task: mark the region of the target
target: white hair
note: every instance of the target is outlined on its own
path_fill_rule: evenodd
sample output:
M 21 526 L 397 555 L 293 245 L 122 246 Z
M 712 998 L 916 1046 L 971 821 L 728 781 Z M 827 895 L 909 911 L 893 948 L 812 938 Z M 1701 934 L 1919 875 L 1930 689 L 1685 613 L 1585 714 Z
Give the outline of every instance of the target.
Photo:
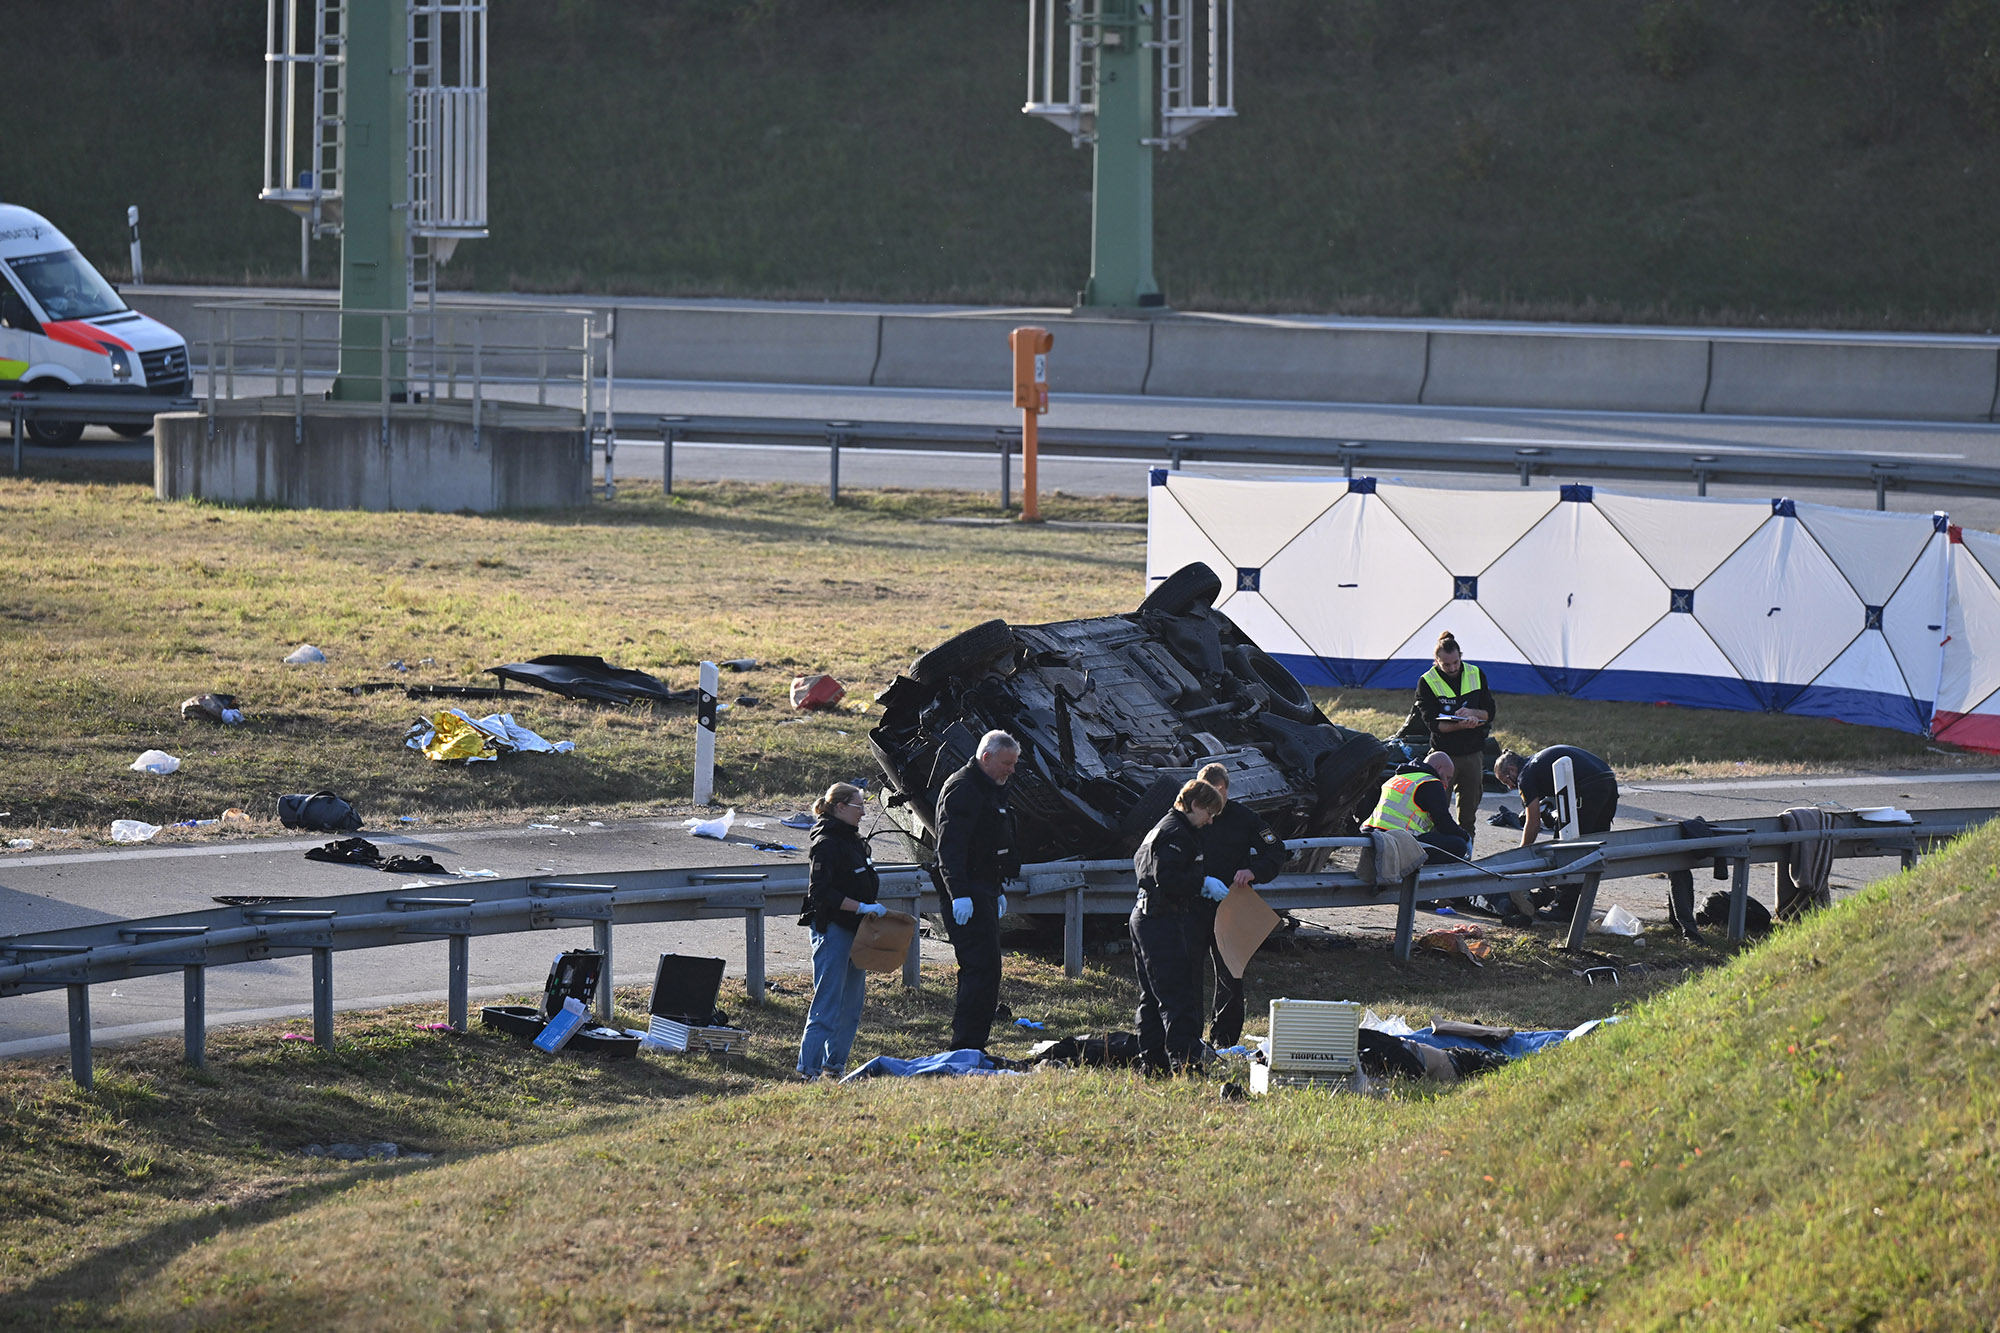
M 988 732 L 981 738 L 977 751 L 977 756 L 981 757 L 994 752 L 1018 753 L 1021 748 L 1019 742 L 1005 731 L 995 729 Z

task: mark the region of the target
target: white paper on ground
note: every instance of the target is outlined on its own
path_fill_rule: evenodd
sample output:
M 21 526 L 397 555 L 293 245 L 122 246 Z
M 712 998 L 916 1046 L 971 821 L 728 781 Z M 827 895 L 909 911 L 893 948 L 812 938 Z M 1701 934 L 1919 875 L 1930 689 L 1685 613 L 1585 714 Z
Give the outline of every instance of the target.
M 1391 1036 L 1408 1036 L 1414 1031 L 1400 1014 L 1385 1019 L 1379 1016 L 1370 1008 L 1365 1010 L 1359 1025 L 1360 1028 L 1378 1031 Z
M 689 820 L 685 822 L 695 836 L 726 840 L 728 836 L 736 814 L 732 806 L 722 817 L 708 820 Z
M 156 749 L 147 749 L 129 767 L 135 771 L 164 775 L 174 773 L 181 765 L 181 759 Z
M 327 660 L 325 654 L 315 646 L 308 643 L 301 645 L 283 659 L 285 664 L 323 663 Z
M 1600 919 L 1592 922 L 1592 929 L 1603 933 L 1636 938 L 1644 932 L 1640 921 L 1620 904 L 1613 904 Z
M 111 826 L 112 837 L 115 842 L 124 843 L 137 843 L 151 840 L 160 830 L 160 826 L 155 826 L 136 820 L 114 820 Z

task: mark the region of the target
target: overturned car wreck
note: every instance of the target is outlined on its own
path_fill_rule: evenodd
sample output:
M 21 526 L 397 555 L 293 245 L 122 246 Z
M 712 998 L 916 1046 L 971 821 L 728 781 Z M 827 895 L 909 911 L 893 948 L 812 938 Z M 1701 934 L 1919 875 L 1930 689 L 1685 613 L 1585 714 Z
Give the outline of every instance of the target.
M 1327 722 L 1296 679 L 1213 606 L 1220 582 L 1206 564 L 1186 565 L 1155 588 L 1133 614 L 1017 627 L 995 619 L 975 626 L 925 653 L 880 698 L 885 714 L 869 740 L 888 781 L 887 806 L 900 826 L 927 849 L 935 845 L 935 799 L 944 780 L 971 758 L 984 731 L 1002 728 L 1022 743 L 1021 760 L 1008 786 L 1021 862 L 1127 856 L 1169 807 L 1180 786 L 1207 763 L 1222 762 L 1230 772 L 1230 797 L 1257 811 L 1282 838 L 1350 833 L 1377 795 L 1387 749 L 1378 739 Z

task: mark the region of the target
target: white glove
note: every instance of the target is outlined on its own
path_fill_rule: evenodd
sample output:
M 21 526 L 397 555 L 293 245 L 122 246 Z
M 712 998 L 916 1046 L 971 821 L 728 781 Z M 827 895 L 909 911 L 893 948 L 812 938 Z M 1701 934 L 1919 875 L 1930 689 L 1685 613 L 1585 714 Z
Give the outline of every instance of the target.
M 1006 897 L 1003 893 L 997 896 L 996 911 L 996 918 L 1005 916 L 1008 910 Z
M 973 911 L 973 901 L 968 897 L 955 897 L 951 904 L 954 923 L 962 926 L 968 923 Z
M 1217 878 L 1211 876 L 1206 878 L 1201 892 L 1203 897 L 1218 903 L 1224 900 L 1230 891 L 1230 887 Z
M 886 915 L 887 909 L 885 905 L 877 903 L 862 903 L 857 906 L 856 911 L 858 915 L 866 917 L 881 917 Z

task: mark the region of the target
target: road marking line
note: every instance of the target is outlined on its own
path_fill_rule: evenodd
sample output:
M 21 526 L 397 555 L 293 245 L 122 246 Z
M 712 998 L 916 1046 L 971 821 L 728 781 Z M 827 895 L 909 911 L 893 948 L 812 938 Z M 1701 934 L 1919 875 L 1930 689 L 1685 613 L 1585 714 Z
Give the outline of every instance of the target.
M 1719 782 L 1667 783 L 1625 786 L 1621 790 L 1634 792 L 1685 793 L 1742 791 L 1792 787 L 1808 787 L 1894 786 L 1963 783 L 2000 783 L 2000 773 L 1977 773 L 1973 774 L 1908 775 L 1890 775 L 1823 778 L 1808 776 L 1740 780 Z

